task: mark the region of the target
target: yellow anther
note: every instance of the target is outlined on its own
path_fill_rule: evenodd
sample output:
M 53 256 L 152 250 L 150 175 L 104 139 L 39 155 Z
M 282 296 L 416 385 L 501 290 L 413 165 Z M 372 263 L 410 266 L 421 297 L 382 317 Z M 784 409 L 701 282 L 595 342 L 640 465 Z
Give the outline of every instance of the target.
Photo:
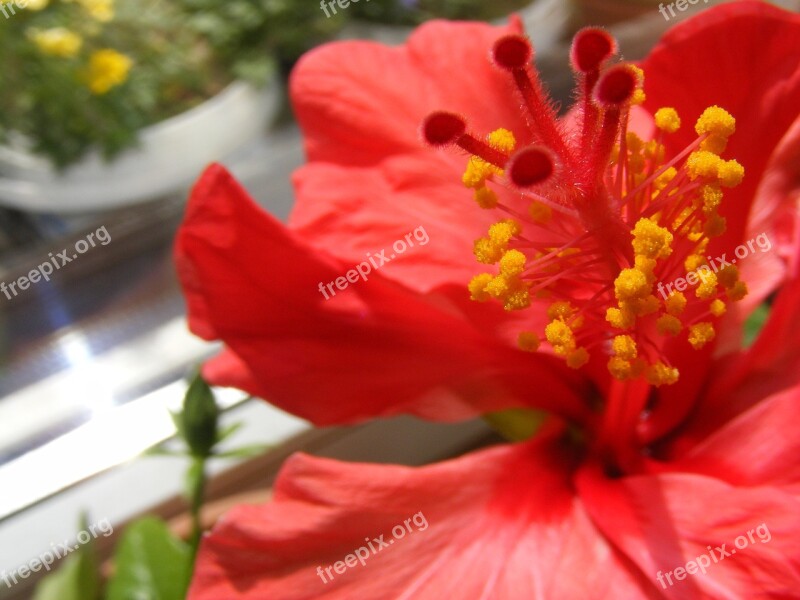
M 703 224 L 697 220 L 691 227 L 691 232 L 686 236 L 689 240 L 693 242 L 697 242 L 702 239 L 704 235 L 703 231 Z
M 513 282 L 512 280 L 501 275 L 493 277 L 491 281 L 486 284 L 485 291 L 492 297 L 497 299 L 504 300 L 513 290 Z
M 626 133 L 626 142 L 627 148 L 629 153 L 636 153 L 642 150 L 644 145 L 644 141 L 634 132 L 630 131 Z
M 687 304 L 687 300 L 684 294 L 679 291 L 672 291 L 668 297 L 664 301 L 665 306 L 668 313 L 675 316 L 680 315 L 684 310 Z
M 623 302 L 620 303 L 620 307 L 636 316 L 645 316 L 657 311 L 659 307 L 659 301 L 654 295 L 649 294 L 643 298 L 639 298 Z
M 705 109 L 705 110 L 696 122 L 695 129 L 698 135 L 710 134 L 728 138 L 735 132 L 735 118 L 725 110 L 717 106 L 712 106 Z
M 739 280 L 739 269 L 734 265 L 729 264 L 719 270 L 717 274 L 719 282 L 726 288 L 729 289 L 733 287 Z
M 667 385 L 671 385 L 678 381 L 679 373 L 677 369 L 672 367 L 669 367 L 659 360 L 658 362 L 648 366 L 646 370 L 646 377 L 649 384 L 656 386 Z
M 628 329 L 635 323 L 635 315 L 628 309 L 612 307 L 607 309 L 606 316 L 606 320 L 614 327 L 620 329 Z
M 617 335 L 612 342 L 612 350 L 616 356 L 626 360 L 631 360 L 637 357 L 638 353 L 636 343 L 632 337 L 628 335 Z
M 715 331 L 713 325 L 709 322 L 702 322 L 689 326 L 689 331 L 688 340 L 694 349 L 700 349 L 707 343 L 713 340 L 715 336 Z
M 502 258 L 504 250 L 504 245 L 498 244 L 487 238 L 478 238 L 474 243 L 473 252 L 477 260 L 484 264 L 495 264 Z
M 693 152 L 690 154 L 686 162 L 686 166 L 690 179 L 694 180 L 700 177 L 705 179 L 714 180 L 718 178 L 719 167 L 722 161 L 719 156 L 710 152 L 701 150 Z
M 666 151 L 664 144 L 660 144 L 655 140 L 651 140 L 645 144 L 644 151 L 643 150 L 644 155 L 652 160 L 659 165 L 663 161 Z
M 677 170 L 673 167 L 670 167 L 654 179 L 653 185 L 655 189 L 659 191 L 665 188 L 669 182 L 673 180 L 677 174 Z
M 716 185 L 706 185 L 701 188 L 701 194 L 704 210 L 707 213 L 715 211 L 720 206 L 723 196 L 723 191 Z
M 690 254 L 684 261 L 684 266 L 687 272 L 691 272 L 697 270 L 698 268 L 707 264 L 707 259 L 700 254 Z
M 637 269 L 633 268 L 628 268 L 622 270 L 614 282 L 615 295 L 618 301 L 625 301 L 644 298 L 650 292 L 651 286 L 648 282 L 646 275 Z
M 726 149 L 728 138 L 720 135 L 712 134 L 701 142 L 700 149 L 706 151 L 708 151 L 714 154 L 721 155 Z
M 724 187 L 736 187 L 742 182 L 744 175 L 744 167 L 735 160 L 729 160 L 727 161 L 721 161 L 717 169 L 717 174 L 720 184 Z
M 656 324 L 659 334 L 664 335 L 670 334 L 671 335 L 676 335 L 682 330 L 682 322 L 676 317 L 669 314 L 665 314 L 657 319 Z
M 654 116 L 655 120 L 655 124 L 657 128 L 667 133 L 675 133 L 680 127 L 681 123 L 680 118 L 676 110 L 671 107 L 665 107 L 657 110 Z
M 530 204 L 528 212 L 533 221 L 540 224 L 547 224 L 552 218 L 552 209 L 548 206 L 539 202 L 535 201 Z
M 583 347 L 579 347 L 567 355 L 566 360 L 568 366 L 573 369 L 578 369 L 585 365 L 589 360 L 589 352 Z
M 511 131 L 501 128 L 490 133 L 487 137 L 488 142 L 493 148 L 510 154 L 515 149 L 516 143 L 515 137 Z
M 501 274 L 510 277 L 520 275 L 525 269 L 526 257 L 520 250 L 513 249 L 506 252 L 502 257 L 499 264 Z
M 541 341 L 538 335 L 532 332 L 524 331 L 518 335 L 518 345 L 521 350 L 528 352 L 535 352 L 539 349 Z
M 626 66 L 629 71 L 633 73 L 637 80 L 636 89 L 630 100 L 629 99 L 630 104 L 635 105 L 642 104 L 645 99 L 645 95 L 643 91 L 644 79 L 644 71 L 638 66 L 629 63 Z
M 468 188 L 478 189 L 484 186 L 486 181 L 491 175 L 500 173 L 500 170 L 483 160 L 473 155 L 469 160 L 464 174 L 462 177 L 463 184 Z
M 560 319 L 566 322 L 577 310 L 567 301 L 557 301 L 550 305 L 547 310 L 547 317 L 552 320 Z
M 718 214 L 715 213 L 708 216 L 708 219 L 704 225 L 703 231 L 707 237 L 717 237 L 721 235 L 726 231 L 727 225 L 726 219 Z
M 645 256 L 652 259 L 668 257 L 672 251 L 671 245 L 673 240 L 673 234 L 667 229 L 660 226 L 649 218 L 642 218 L 637 221 L 633 230 L 633 241 L 632 243 L 635 254 Z
M 626 66 L 635 76 L 637 80 L 637 84 L 641 86 L 644 82 L 644 78 L 645 74 L 644 70 L 640 67 L 632 63 L 628 63 Z
M 701 282 L 698 286 L 695 292 L 697 298 L 707 300 L 712 298 L 716 295 L 717 279 L 716 275 L 707 266 L 697 272 Z
M 566 323 L 560 320 L 554 320 L 545 327 L 545 336 L 548 341 L 553 347 L 556 354 L 563 356 L 567 356 L 575 350 L 576 344 L 573 332 Z
M 645 274 L 648 284 L 653 284 L 656 278 L 654 272 L 657 262 L 655 259 L 648 258 L 643 255 L 636 255 L 634 265 L 636 269 Z
M 507 295 L 504 302 L 504 309 L 507 311 L 521 310 L 529 307 L 531 303 L 531 299 L 529 291 L 525 285 L 521 283 L 516 283 L 512 292 Z
M 475 189 L 474 195 L 474 199 L 479 206 L 484 209 L 490 209 L 495 208 L 498 204 L 498 196 L 494 191 L 485 186 Z
M 476 301 L 483 302 L 487 301 L 491 296 L 486 292 L 486 288 L 493 278 L 492 274 L 486 273 L 485 273 L 474 276 L 468 285 L 468 289 L 471 295 L 471 299 Z
M 693 211 L 691 207 L 686 207 L 681 211 L 675 219 L 672 224 L 672 230 L 678 231 L 689 218 L 693 215 Z
M 607 368 L 613 377 L 619 380 L 625 380 L 630 378 L 633 374 L 633 366 L 631 362 L 619 357 L 615 356 L 610 358 L 607 364 Z
M 723 315 L 726 311 L 726 306 L 724 302 L 720 299 L 716 299 L 711 302 L 709 307 L 711 314 L 715 316 L 715 317 L 719 317 Z
M 643 171 L 646 165 L 645 158 L 638 152 L 636 153 L 631 153 L 628 159 L 628 166 L 630 171 L 634 173 L 634 183 L 637 185 L 643 181 Z
M 507 244 L 513 236 L 518 235 L 521 231 L 521 227 L 519 223 L 511 219 L 506 219 L 490 226 L 488 233 L 489 239 L 498 244 Z
M 727 290 L 727 295 L 730 300 L 735 301 L 739 301 L 743 299 L 748 293 L 748 289 L 746 283 L 743 281 L 737 281 L 734 285 Z

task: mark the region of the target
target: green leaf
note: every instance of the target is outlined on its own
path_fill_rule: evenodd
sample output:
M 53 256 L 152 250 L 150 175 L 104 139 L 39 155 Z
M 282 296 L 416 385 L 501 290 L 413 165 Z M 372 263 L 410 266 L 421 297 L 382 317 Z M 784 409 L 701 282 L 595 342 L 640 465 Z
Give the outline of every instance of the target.
M 90 542 L 66 558 L 60 568 L 45 578 L 37 585 L 33 600 L 95 600 L 99 599 L 100 583 L 100 576 L 97 561 L 92 542 Z
M 254 444 L 220 452 L 215 452 L 213 455 L 214 458 L 251 458 L 265 453 L 273 448 L 274 446 L 266 444 Z
M 745 348 L 751 347 L 766 322 L 772 307 L 767 303 L 763 303 L 756 308 L 744 324 L 744 338 L 743 343 Z
M 202 457 L 209 456 L 217 440 L 217 431 L 219 415 L 219 408 L 211 389 L 198 372 L 192 381 L 185 396 L 181 418 L 182 425 L 179 429 L 190 450 L 193 455 Z
M 236 422 L 231 424 L 220 429 L 217 435 L 217 444 L 225 440 L 231 436 L 243 426 L 243 422 Z
M 186 435 L 184 430 L 184 426 L 182 412 L 175 412 L 169 411 L 170 416 L 174 424 L 179 437 L 185 439 Z
M 173 450 L 169 449 L 162 445 L 158 445 L 151 448 L 147 450 L 143 453 L 143 456 L 151 457 L 158 456 L 181 457 L 187 457 L 188 455 L 186 451 L 180 450 Z
M 131 524 L 125 531 L 115 553 L 115 573 L 109 583 L 107 600 L 184 600 L 188 588 L 191 571 L 190 552 L 188 545 L 173 535 L 163 521 L 153 517 L 145 517 Z

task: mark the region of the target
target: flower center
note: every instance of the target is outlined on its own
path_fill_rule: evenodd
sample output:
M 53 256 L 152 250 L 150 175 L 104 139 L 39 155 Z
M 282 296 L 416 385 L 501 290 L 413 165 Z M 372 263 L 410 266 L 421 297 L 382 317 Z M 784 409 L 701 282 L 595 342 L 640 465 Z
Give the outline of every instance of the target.
M 714 320 L 726 312 L 726 301 L 739 301 L 748 293 L 735 265 L 720 265 L 707 254 L 710 239 L 725 233 L 726 222 L 719 212 L 724 188 L 739 185 L 745 172 L 739 162 L 720 158 L 735 127 L 735 118 L 718 106 L 707 107 L 695 124 L 696 139 L 678 154 L 666 158 L 665 137 L 681 128 L 680 116 L 669 106 L 655 112 L 656 136 L 646 141 L 628 129 L 631 108 L 644 102 L 644 72 L 631 63 L 607 64 L 616 51 L 616 43 L 604 30 L 588 28 L 579 32 L 572 43 L 571 62 L 576 75 L 581 129 L 567 135 L 531 66 L 533 50 L 526 36 L 508 35 L 495 42 L 492 54 L 495 65 L 509 73 L 522 99 L 534 144 L 518 149 L 515 134 L 502 128 L 481 137 L 471 134 L 464 119 L 448 112 L 434 112 L 423 122 L 423 136 L 433 147 L 458 146 L 469 154 L 463 181 L 481 209 L 497 212 L 498 220 L 473 244 L 476 260 L 495 269 L 475 276 L 468 286 L 473 301 L 499 301 L 507 311 L 525 310 L 535 303 L 545 303 L 549 321 L 542 331 L 520 331 L 517 344 L 525 351 L 539 352 L 542 338 L 573 368 L 580 368 L 596 357 L 605 361 L 612 376 L 622 381 L 644 376 L 651 385 L 674 384 L 680 375 L 662 351 L 665 337 L 684 335 L 696 350 L 715 338 Z M 499 187 L 511 191 L 500 200 Z

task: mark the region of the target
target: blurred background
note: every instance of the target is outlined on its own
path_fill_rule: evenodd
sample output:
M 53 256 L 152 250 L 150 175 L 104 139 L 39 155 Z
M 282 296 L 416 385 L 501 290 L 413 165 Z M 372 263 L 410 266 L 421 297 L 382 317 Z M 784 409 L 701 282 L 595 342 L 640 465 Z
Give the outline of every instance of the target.
M 180 497 L 185 461 L 178 457 L 136 458 L 177 434 L 168 410 L 179 410 L 187 385 L 183 379 L 196 365 L 219 349 L 189 335 L 170 251 L 190 184 L 209 161 L 223 161 L 266 209 L 285 220 L 294 201 L 288 174 L 303 161 L 302 143 L 285 93 L 287 76 L 299 55 L 316 45 L 339 39 L 363 38 L 400 44 L 413 26 L 431 18 L 474 19 L 501 22 L 514 11 L 522 17 L 537 49 L 537 63 L 557 102 L 568 104 L 572 80 L 566 57 L 572 32 L 587 24 L 609 26 L 618 37 L 625 59 L 641 59 L 669 26 L 719 2 L 698 2 L 668 19 L 651 0 L 366 0 L 324 4 L 305 0 L 0 0 L 0 282 L 7 285 L 27 277 L 32 283 L 0 288 L 0 574 L 13 571 L 52 544 L 75 534 L 80 512 L 121 526 L 137 514 L 156 513 L 185 528 L 186 504 Z M 453 453 L 491 435 L 479 422 L 439 427 L 405 418 L 358 427 L 311 431 L 308 424 L 235 391 L 218 393 L 223 421 L 244 423 L 235 436 L 239 444 L 268 444 L 271 450 L 246 459 L 235 455 L 210 467 L 212 500 L 256 490 L 261 498 L 282 459 L 295 448 L 350 459 L 421 464 Z M 29 598 L 40 573 L 9 587 L 0 578 L 0 598 Z M 384 454 L 376 455 L 373 439 L 407 439 L 415 439 L 414 450 L 403 444 L 381 444 Z M 55 265 L 46 279 L 30 275 L 47 263 Z M 796 12 L 799 1 L 775 2 Z

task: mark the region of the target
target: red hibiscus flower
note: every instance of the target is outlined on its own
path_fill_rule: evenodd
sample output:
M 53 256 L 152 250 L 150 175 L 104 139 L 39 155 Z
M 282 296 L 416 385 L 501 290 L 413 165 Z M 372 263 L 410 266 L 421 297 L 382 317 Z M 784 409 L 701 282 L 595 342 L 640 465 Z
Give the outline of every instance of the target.
M 195 334 L 225 341 L 228 350 L 205 369 L 213 383 L 238 386 L 321 425 L 402 413 L 449 421 L 516 406 L 547 410 L 552 416 L 536 438 L 421 469 L 351 465 L 297 455 L 285 465 L 270 506 L 238 508 L 203 542 L 191 599 L 248 598 L 475 598 L 791 598 L 800 587 L 800 524 L 796 419 L 800 410 L 797 243 L 800 157 L 800 64 L 797 47 L 800 18 L 754 1 L 714 8 L 672 30 L 640 66 L 616 62 L 614 42 L 600 29 L 577 34 L 571 58 L 580 97 L 568 116 L 558 120 L 530 64 L 532 49 L 518 29 L 437 22 L 422 26 L 401 49 L 350 41 L 307 54 L 292 78 L 293 101 L 307 140 L 309 164 L 296 175 L 297 205 L 287 228 L 259 210 L 221 167 L 211 167 L 196 186 L 178 239 L 177 258 Z M 741 324 L 752 308 L 781 285 L 769 322 L 752 348 L 741 350 Z

